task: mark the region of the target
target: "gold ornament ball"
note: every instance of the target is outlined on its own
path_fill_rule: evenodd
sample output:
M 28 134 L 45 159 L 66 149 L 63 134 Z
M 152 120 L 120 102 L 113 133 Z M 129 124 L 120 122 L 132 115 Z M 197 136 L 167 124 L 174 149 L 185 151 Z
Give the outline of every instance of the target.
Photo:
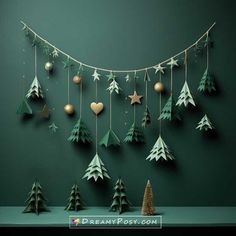
M 82 78 L 80 77 L 82 76 L 76 75 L 73 77 L 73 82 L 76 84 L 80 84 Z
M 75 111 L 74 106 L 71 104 L 66 104 L 64 107 L 65 114 L 66 112 L 68 115 L 72 115 Z
M 45 65 L 45 70 L 48 71 L 52 71 L 53 67 L 53 63 L 49 62 L 46 62 Z
M 163 92 L 164 91 L 164 87 L 163 83 L 159 82 L 157 82 L 154 86 L 154 90 L 159 93 Z

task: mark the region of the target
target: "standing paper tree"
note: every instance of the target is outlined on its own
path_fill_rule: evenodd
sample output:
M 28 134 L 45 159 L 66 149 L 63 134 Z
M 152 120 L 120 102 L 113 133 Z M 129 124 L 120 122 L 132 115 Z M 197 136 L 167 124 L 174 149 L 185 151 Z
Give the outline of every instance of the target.
M 206 114 L 205 114 L 203 118 L 202 118 L 198 124 L 199 125 L 195 128 L 201 131 L 203 130 L 206 131 L 210 129 L 210 130 L 214 129 L 214 127 Z
M 70 211 L 78 211 L 82 209 L 83 208 L 82 205 L 81 199 L 79 191 L 79 186 L 76 184 L 75 183 L 72 187 L 72 188 L 69 199 L 68 198 L 68 203 L 65 209 L 65 210 Z
M 71 134 L 69 138 L 68 137 L 68 141 L 75 142 L 91 143 L 91 137 L 89 131 L 88 131 L 86 126 L 84 122 L 80 119 L 79 119 L 75 125 L 72 131 L 71 130 Z
M 148 180 L 146 185 L 144 194 L 142 206 L 141 213 L 143 215 L 152 216 L 150 215 L 155 215 L 155 210 L 153 200 L 153 193 L 151 184 L 149 180 Z
M 105 167 L 102 161 L 98 155 L 97 152 L 96 154 L 90 163 L 88 167 L 85 172 L 85 176 L 84 174 L 83 178 L 87 178 L 87 180 L 91 179 L 92 177 L 96 182 L 98 179 L 99 178 L 104 179 L 104 177 L 110 179 L 110 176 L 109 176 Z
M 42 192 L 42 188 L 39 182 L 36 180 L 33 184 L 31 191 L 29 192 L 29 196 L 26 201 L 27 205 L 23 213 L 28 213 L 33 212 L 37 214 L 37 215 L 41 212 L 45 211 L 49 211 L 45 203 L 46 201 L 46 200 L 43 196 Z
M 127 211 L 129 209 L 130 203 L 127 198 L 125 189 L 124 184 L 121 178 L 118 178 L 117 182 L 116 183 L 114 188 L 115 192 L 114 194 L 112 203 L 110 209 L 112 210 L 110 211 L 118 212 L 120 215 L 123 212 Z

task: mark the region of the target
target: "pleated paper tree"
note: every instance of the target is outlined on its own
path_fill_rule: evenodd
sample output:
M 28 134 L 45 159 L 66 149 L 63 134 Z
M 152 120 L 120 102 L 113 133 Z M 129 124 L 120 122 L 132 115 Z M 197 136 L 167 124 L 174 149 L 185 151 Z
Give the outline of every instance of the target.
M 28 103 L 26 99 L 24 98 L 17 110 L 16 113 L 18 115 L 31 115 L 33 113 L 31 108 Z
M 213 76 L 210 75 L 208 69 L 206 69 L 204 73 L 202 79 L 201 77 L 200 83 L 198 89 L 201 92 L 209 92 L 209 93 L 213 91 L 216 91 L 214 80 Z
M 151 151 L 150 152 L 149 156 L 145 159 L 150 161 L 154 160 L 158 161 L 160 159 L 167 161 L 169 160 L 173 160 L 174 158 L 171 153 L 168 147 L 163 140 L 160 134 L 159 136 Z
M 151 216 L 149 215 L 155 215 L 155 211 L 153 197 L 153 193 L 151 184 L 149 180 L 148 180 L 146 185 L 144 194 L 142 206 L 141 213 L 143 215 Z
M 79 189 L 79 186 L 76 184 L 75 183 L 72 187 L 69 199 L 68 198 L 68 203 L 65 209 L 65 210 L 70 211 L 78 211 L 82 209 L 83 208 L 82 205 Z
M 203 130 L 206 131 L 210 129 L 210 130 L 214 129 L 214 128 L 211 122 L 206 114 L 205 114 L 198 124 L 199 125 L 195 128 L 201 131 Z
M 186 80 L 182 89 L 178 98 L 178 100 L 176 104 L 178 106 L 185 105 L 183 106 L 187 107 L 189 103 L 193 105 L 194 107 L 195 105 L 195 103 L 192 96 L 188 86 L 187 82 Z
M 171 95 L 164 106 L 158 119 L 161 120 L 161 119 L 163 120 L 168 119 L 166 120 L 173 121 L 171 120 L 176 119 L 180 120 L 180 116 L 178 114 L 178 109 L 175 105 L 175 102 L 173 96 Z
M 139 143 L 143 143 L 144 141 L 144 136 L 142 130 L 133 123 L 131 127 L 127 133 L 126 136 L 124 140 L 125 143 L 135 143 L 133 142 Z
M 99 145 L 104 145 L 106 147 L 114 145 L 112 146 L 118 146 L 120 145 L 120 141 L 118 137 L 112 129 L 109 129 L 107 133 L 105 135 L 101 140 L 99 143 Z
M 26 95 L 27 98 L 31 97 L 32 98 L 43 98 L 44 96 L 43 97 L 43 92 L 41 88 L 41 86 L 38 80 L 37 76 L 36 75 L 33 81 L 27 94 Z
M 107 170 L 104 165 L 104 164 L 100 158 L 96 152 L 96 154 L 90 163 L 88 167 L 85 172 L 85 176 L 84 174 L 83 178 L 87 178 L 87 180 L 91 179 L 92 177 L 96 182 L 100 177 L 103 180 L 105 178 L 111 179 L 107 172 Z
M 39 182 L 37 181 L 36 180 L 33 184 L 32 188 L 26 201 L 27 205 L 23 212 L 24 213 L 35 213 L 38 215 L 40 212 L 49 211 L 45 203 L 46 201 L 42 193 L 42 188 Z
M 74 142 L 91 143 L 92 141 L 90 134 L 84 122 L 80 119 L 79 119 L 75 125 L 73 129 L 69 138 L 68 137 L 68 141 L 73 142 Z
M 151 119 L 150 112 L 147 106 L 146 106 L 142 120 L 142 127 L 144 128 L 148 127 L 151 123 Z
M 127 198 L 125 189 L 124 184 L 121 178 L 119 178 L 116 183 L 114 189 L 115 191 L 110 209 L 111 211 L 118 212 L 120 214 L 128 210 L 130 206 L 130 203 Z

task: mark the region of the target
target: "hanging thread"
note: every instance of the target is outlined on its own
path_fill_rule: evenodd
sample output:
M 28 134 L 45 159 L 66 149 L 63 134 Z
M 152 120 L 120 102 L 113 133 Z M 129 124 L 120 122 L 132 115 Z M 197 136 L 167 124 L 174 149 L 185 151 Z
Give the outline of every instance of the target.
M 68 97 L 67 96 L 68 104 L 70 104 L 70 67 L 68 67 L 67 72 L 67 91 L 68 89 L 67 93 Z
M 209 41 L 208 43 L 209 37 L 209 32 L 207 32 L 206 36 L 206 40 L 207 46 L 206 44 L 207 50 L 207 69 L 208 71 L 209 63 Z
M 187 51 L 185 51 L 185 56 L 184 60 L 185 68 L 185 81 L 187 81 L 188 75 L 188 60 L 187 56 L 188 58 Z
M 110 129 L 112 129 L 112 96 L 110 92 Z
M 161 114 L 162 100 L 162 92 L 160 92 L 159 99 L 159 118 Z M 159 120 L 159 134 L 161 134 L 162 128 L 162 122 L 160 118 Z M 159 82 L 161 83 L 162 82 L 162 78 L 161 71 L 159 73 Z M 172 72 L 172 67 L 171 70 Z M 172 89 L 171 90 L 172 92 Z
M 83 86 L 82 88 L 83 84 L 83 79 L 81 79 L 80 86 L 80 118 L 82 118 L 82 102 L 83 94 L 82 96 Z

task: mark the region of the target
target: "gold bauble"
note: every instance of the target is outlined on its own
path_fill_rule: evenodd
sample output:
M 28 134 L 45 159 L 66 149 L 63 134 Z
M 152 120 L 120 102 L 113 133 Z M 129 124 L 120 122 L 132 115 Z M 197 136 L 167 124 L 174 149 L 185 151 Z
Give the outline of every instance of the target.
M 82 76 L 76 75 L 73 77 L 73 82 L 76 84 L 80 84 L 82 78 L 80 77 Z
M 154 90 L 159 93 L 163 92 L 164 91 L 164 87 L 163 83 L 159 82 L 157 82 L 154 86 Z
M 46 62 L 45 65 L 45 70 L 48 71 L 52 71 L 53 67 L 53 63 L 49 62 Z
M 68 115 L 72 115 L 75 111 L 74 106 L 71 104 L 66 104 L 64 107 L 65 114 L 66 112 Z

